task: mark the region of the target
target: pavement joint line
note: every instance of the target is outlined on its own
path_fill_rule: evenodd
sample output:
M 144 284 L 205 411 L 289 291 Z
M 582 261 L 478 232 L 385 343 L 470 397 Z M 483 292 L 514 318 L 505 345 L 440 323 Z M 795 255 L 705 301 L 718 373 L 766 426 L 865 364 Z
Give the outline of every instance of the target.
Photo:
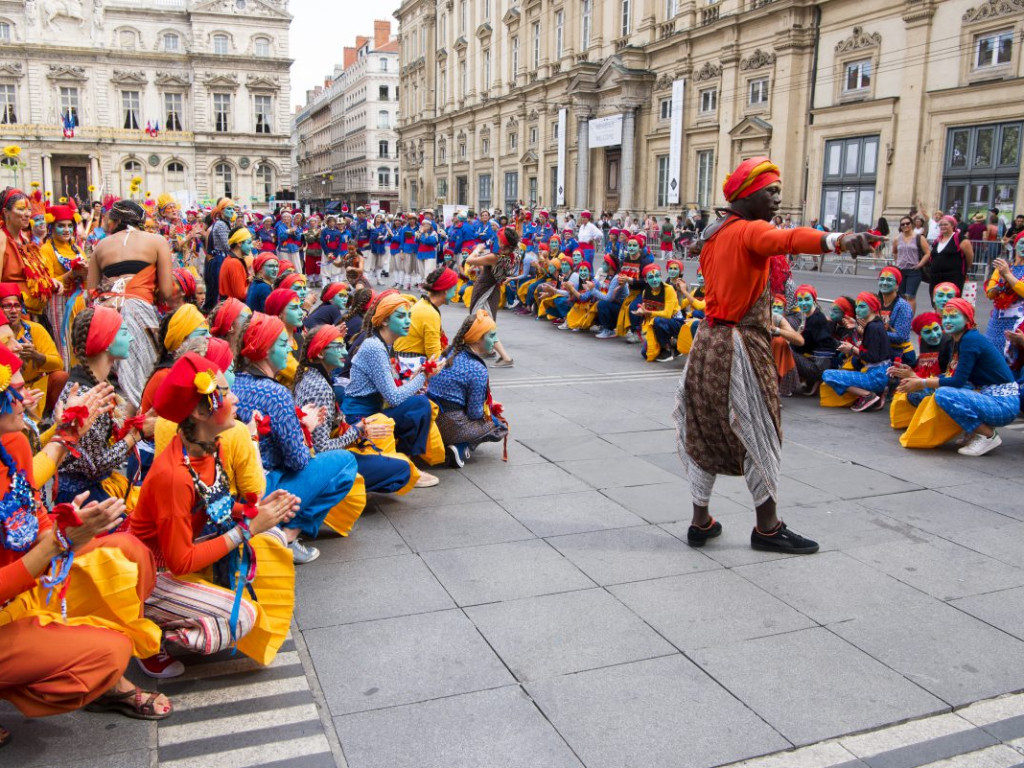
M 337 768 L 348 768 L 347 762 L 324 694 L 311 656 L 302 633 L 293 614 L 292 621 L 292 635 L 295 639 L 296 647 L 313 700 L 315 704 L 322 729 Z

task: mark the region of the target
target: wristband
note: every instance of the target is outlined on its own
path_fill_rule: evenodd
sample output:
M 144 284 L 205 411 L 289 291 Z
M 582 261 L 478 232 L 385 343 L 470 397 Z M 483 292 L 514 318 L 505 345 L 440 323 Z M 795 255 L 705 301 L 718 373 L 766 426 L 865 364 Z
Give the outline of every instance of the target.
M 843 233 L 838 233 L 835 232 L 826 234 L 826 244 L 828 250 L 838 254 L 842 252 L 841 245 L 841 240 L 843 236 Z
M 232 548 L 236 547 L 242 544 L 246 538 L 241 528 L 237 525 L 226 533 L 230 541 Z

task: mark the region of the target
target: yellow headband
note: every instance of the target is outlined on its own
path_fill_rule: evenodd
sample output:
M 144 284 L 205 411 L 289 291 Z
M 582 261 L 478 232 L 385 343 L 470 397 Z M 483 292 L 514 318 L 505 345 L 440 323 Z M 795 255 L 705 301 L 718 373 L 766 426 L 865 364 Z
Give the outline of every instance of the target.
M 480 340 L 485 335 L 496 327 L 496 323 L 486 310 L 481 309 L 477 311 L 474 321 L 469 330 L 465 334 L 464 338 L 467 343 L 474 343 Z
M 246 242 L 252 239 L 252 233 L 245 227 L 241 227 L 228 238 L 229 246 Z
M 208 327 L 206 320 L 198 309 L 193 304 L 184 304 L 174 313 L 169 323 L 164 343 L 166 349 L 170 352 L 176 351 L 190 334 L 201 327 Z

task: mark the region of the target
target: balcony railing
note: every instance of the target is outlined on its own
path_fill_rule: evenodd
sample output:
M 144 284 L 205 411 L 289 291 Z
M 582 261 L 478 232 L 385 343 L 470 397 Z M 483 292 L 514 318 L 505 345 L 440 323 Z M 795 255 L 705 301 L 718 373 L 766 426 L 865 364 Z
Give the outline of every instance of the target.
M 720 17 L 720 4 L 715 4 L 702 9 L 701 10 L 701 25 L 707 25 L 718 21 Z

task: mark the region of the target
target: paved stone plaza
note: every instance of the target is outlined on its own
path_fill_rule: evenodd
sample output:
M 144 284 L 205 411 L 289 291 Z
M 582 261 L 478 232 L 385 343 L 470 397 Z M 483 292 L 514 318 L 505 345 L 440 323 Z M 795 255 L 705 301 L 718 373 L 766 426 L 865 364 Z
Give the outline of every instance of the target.
M 1004 447 L 978 460 L 958 456 L 953 449 L 914 453 L 901 449 L 885 414 L 820 409 L 815 398 L 784 401 L 785 442 L 780 512 L 794 529 L 820 540 L 822 552 L 807 557 L 779 557 L 749 549 L 752 514 L 741 478 L 720 478 L 711 511 L 725 526 L 722 538 L 697 551 L 684 544 L 690 509 L 687 484 L 677 455 L 671 413 L 681 363 L 645 364 L 635 346 L 555 330 L 545 323 L 503 314 L 498 329 L 517 366 L 492 372 L 492 386 L 513 425 L 507 465 L 498 445 L 485 446 L 461 472 L 440 468 L 441 485 L 397 499 L 375 499 L 348 538 L 322 538 L 320 560 L 298 570 L 298 604 L 292 636 L 271 668 L 254 672 L 246 659 L 231 656 L 191 663 L 187 677 L 161 684 L 178 711 L 160 727 L 115 716 L 79 714 L 29 723 L 4 705 L 0 717 L 16 739 L 0 756 L 10 766 L 241 768 L 248 766 L 386 768 L 703 768 L 812 745 L 750 766 L 915 766 L 969 753 L 942 766 L 1010 766 L 1024 763 L 1024 703 L 1014 696 L 960 710 L 968 704 L 1024 689 L 1024 431 L 1004 429 Z M 905 726 L 851 738 L 836 738 L 910 720 Z M 463 314 L 446 308 L 445 325 L 452 332 Z

